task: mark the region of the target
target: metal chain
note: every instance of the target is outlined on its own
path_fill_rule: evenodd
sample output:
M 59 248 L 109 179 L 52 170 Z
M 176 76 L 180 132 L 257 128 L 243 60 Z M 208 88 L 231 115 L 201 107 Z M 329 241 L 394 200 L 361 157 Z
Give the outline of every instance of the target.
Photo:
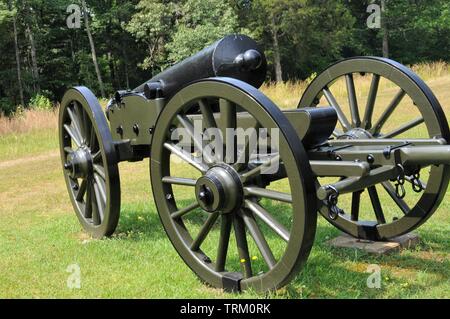
M 399 167 L 400 173 L 397 177 L 397 182 L 395 185 L 395 190 L 397 198 L 402 199 L 406 196 L 406 191 L 404 186 L 405 182 L 405 175 L 404 168 L 401 164 L 397 164 L 398 169 Z
M 419 172 L 415 174 L 414 174 L 411 180 L 412 186 L 413 191 L 417 193 L 423 192 L 424 188 L 420 180 L 420 172 Z
M 332 220 L 336 220 L 338 216 L 338 215 L 342 213 L 342 211 L 341 209 L 337 207 L 338 202 L 338 198 L 339 194 L 337 190 L 333 190 L 336 192 L 334 192 L 328 197 L 327 202 L 329 210 L 329 216 Z

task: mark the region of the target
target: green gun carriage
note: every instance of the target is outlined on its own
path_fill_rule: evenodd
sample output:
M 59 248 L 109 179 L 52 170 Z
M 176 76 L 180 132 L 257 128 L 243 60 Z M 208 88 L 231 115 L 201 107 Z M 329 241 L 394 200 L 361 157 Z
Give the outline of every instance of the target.
M 344 60 L 332 65 L 310 83 L 297 106 L 287 110 L 281 110 L 258 89 L 266 79 L 267 62 L 264 53 L 252 39 L 242 35 L 230 35 L 189 58 L 169 68 L 134 90 L 118 91 L 104 110 L 92 92 L 83 86 L 69 89 L 62 100 L 59 119 L 59 136 L 61 157 L 66 184 L 76 214 L 85 231 L 97 238 L 113 235 L 119 220 L 121 197 L 118 163 L 126 161 L 135 162 L 150 158 L 150 175 L 153 197 L 160 219 L 171 242 L 182 259 L 201 280 L 215 287 L 233 291 L 252 289 L 259 291 L 277 289 L 289 283 L 306 261 L 313 245 L 318 213 L 340 230 L 359 239 L 383 241 L 411 232 L 431 217 L 443 199 L 449 182 L 450 134 L 447 120 L 439 102 L 427 85 L 407 67 L 388 59 L 375 57 L 357 57 Z M 410 101 L 406 112 L 419 116 L 395 125 L 385 125 L 406 98 Z M 389 88 L 394 94 L 387 104 L 381 103 L 380 86 Z M 365 103 L 361 102 L 358 81 L 366 81 Z M 340 95 L 332 93 L 334 85 L 340 85 Z M 244 138 L 231 132 L 249 132 Z

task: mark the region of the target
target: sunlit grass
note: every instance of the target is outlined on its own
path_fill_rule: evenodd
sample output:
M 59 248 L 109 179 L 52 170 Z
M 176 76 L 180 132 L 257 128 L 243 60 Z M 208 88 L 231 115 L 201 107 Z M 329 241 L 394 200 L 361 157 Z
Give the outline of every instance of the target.
M 151 193 L 148 160 L 138 163 L 120 163 L 122 198 L 121 217 L 117 231 L 110 239 L 93 240 L 83 232 L 73 212 L 64 183 L 58 152 L 56 124 L 21 131 L 10 131 L 0 136 L 0 298 L 24 297 L 77 298 L 95 297 L 180 298 L 417 298 L 450 298 L 450 243 L 448 237 L 450 229 L 450 202 L 446 198 L 432 218 L 417 230 L 423 242 L 415 249 L 381 257 L 374 256 L 351 250 L 330 248 L 326 242 L 341 233 L 320 217 L 314 247 L 304 269 L 291 284 L 281 290 L 267 295 L 248 292 L 239 295 L 225 293 L 202 284 L 180 258 L 168 239 L 160 222 Z M 450 115 L 450 77 L 447 66 L 439 64 L 416 67 L 440 100 L 446 113 Z M 282 108 L 295 108 L 306 85 L 302 83 L 267 85 L 262 88 Z M 417 115 L 411 102 L 406 99 L 385 128 L 392 129 Z M 367 268 L 370 264 L 379 264 L 382 270 L 382 289 L 371 289 L 366 286 Z M 81 290 L 67 288 L 67 266 L 77 263 L 81 269 Z M 288 226 L 290 218 L 286 205 L 276 205 L 264 199 L 261 204 Z M 285 250 L 285 244 L 264 225 L 260 224 L 277 258 Z M 384 83 L 375 115 L 376 118 L 395 93 L 395 88 Z M 195 199 L 193 189 L 175 186 L 175 196 L 182 206 Z M 219 228 L 215 227 L 202 248 L 214 258 L 218 241 Z M 399 213 L 397 207 L 380 188 L 379 192 L 389 219 Z M 188 222 L 189 229 L 195 234 L 206 216 L 200 211 L 193 213 Z M 240 267 L 233 235 L 230 245 L 231 256 L 227 264 L 229 269 L 238 271 Z M 264 269 L 263 259 L 249 236 L 250 252 L 258 269 Z M 357 79 L 359 98 L 363 105 L 371 80 Z M 367 194 L 362 195 L 361 216 L 373 218 L 372 208 Z M 199 174 L 178 164 L 174 166 L 173 175 L 194 178 Z M 343 84 L 337 83 L 333 92 L 348 113 Z M 289 186 L 282 181 L 272 184 L 270 188 L 284 192 L 289 191 Z M 349 210 L 351 196 L 340 197 L 339 205 Z M 428 132 L 423 125 L 409 134 L 420 137 Z M 407 200 L 412 203 L 418 199 L 409 187 Z M 48 119 L 55 123 L 56 116 Z

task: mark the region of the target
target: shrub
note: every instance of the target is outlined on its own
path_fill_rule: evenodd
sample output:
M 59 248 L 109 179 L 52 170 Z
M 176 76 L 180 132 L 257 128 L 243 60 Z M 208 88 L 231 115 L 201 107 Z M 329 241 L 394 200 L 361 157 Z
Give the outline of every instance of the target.
M 49 98 L 39 93 L 30 99 L 30 100 L 29 104 L 30 108 L 38 110 L 43 110 L 43 111 L 47 110 L 51 110 L 53 107 L 53 105 Z
M 16 108 L 16 106 L 12 104 L 9 98 L 0 98 L 0 114 L 5 114 L 3 115 L 9 116 L 13 114 Z

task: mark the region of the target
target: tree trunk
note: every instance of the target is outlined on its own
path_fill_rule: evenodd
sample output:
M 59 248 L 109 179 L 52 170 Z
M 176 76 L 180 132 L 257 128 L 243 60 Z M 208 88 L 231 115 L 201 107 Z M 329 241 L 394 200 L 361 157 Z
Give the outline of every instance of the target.
M 13 24 L 14 34 L 15 48 L 16 62 L 17 70 L 18 84 L 20 97 L 20 101 L 22 106 L 25 106 L 24 94 L 22 81 L 21 68 L 18 40 L 17 21 L 16 16 L 13 16 Z M 10 9 L 11 11 L 11 6 Z
M 35 89 L 38 93 L 39 93 L 41 89 L 40 88 L 39 71 L 37 61 L 37 54 L 34 36 L 30 27 L 27 25 L 26 29 L 28 37 L 30 44 L 31 57 L 32 67 L 32 72 Z
M 128 57 L 125 49 L 122 45 L 122 52 L 124 63 L 125 78 L 126 82 L 126 88 L 129 89 L 130 89 L 129 73 L 128 70 Z
M 278 82 L 282 82 L 283 80 L 283 75 L 281 63 L 280 51 L 278 39 L 278 32 L 274 19 L 272 19 L 272 31 L 271 29 L 273 43 L 274 59 L 275 75 L 277 83 Z
M 386 21 L 386 13 L 385 15 L 386 7 L 386 0 L 381 0 L 381 6 L 382 18 L 381 22 L 382 26 L 382 32 L 383 36 L 382 49 L 383 57 L 388 58 L 389 58 L 389 44 L 388 27 Z
M 113 55 L 111 51 L 111 49 L 108 53 L 108 61 L 110 72 L 110 80 L 113 86 L 114 90 L 116 90 L 118 89 L 120 85 L 120 80 L 119 82 L 117 71 L 116 73 L 116 68 Z
M 94 65 L 97 76 L 98 81 L 102 98 L 106 97 L 104 86 L 99 67 L 96 52 L 95 45 L 92 34 L 90 28 L 88 13 L 86 2 L 85 0 L 81 0 L 82 4 L 84 13 L 84 18 L 86 31 L 88 36 Z

